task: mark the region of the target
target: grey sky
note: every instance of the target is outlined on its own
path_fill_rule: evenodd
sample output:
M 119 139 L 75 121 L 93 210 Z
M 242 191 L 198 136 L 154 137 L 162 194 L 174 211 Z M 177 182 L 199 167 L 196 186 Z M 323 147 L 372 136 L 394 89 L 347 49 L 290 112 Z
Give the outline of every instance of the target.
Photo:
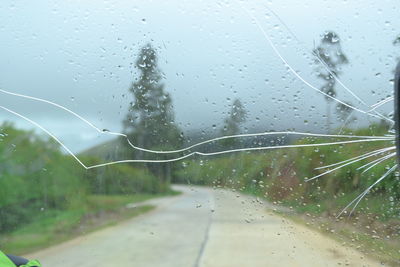
M 392 46 L 392 41 L 400 32 L 397 1 L 296 1 L 292 0 L 208 1 L 30 1 L 0 1 L 0 54 L 0 88 L 11 91 L 47 99 L 67 107 L 87 118 L 101 128 L 119 131 L 131 97 L 127 91 L 135 75 L 132 65 L 141 46 L 150 41 L 158 49 L 160 67 L 165 74 L 166 88 L 172 95 L 176 112 L 176 119 L 183 129 L 213 129 L 213 124 L 219 127 L 234 98 L 241 98 L 249 112 L 249 119 L 245 127 L 272 130 L 293 129 L 323 132 L 326 101 L 322 96 L 308 87 L 287 70 L 246 11 L 254 15 L 284 57 L 304 79 L 316 86 L 320 86 L 309 57 L 315 41 L 317 45 L 324 30 L 334 30 L 342 38 L 342 47 L 350 62 L 343 70 L 342 81 L 368 103 L 372 104 L 392 93 L 392 73 L 400 48 Z M 1 95 L 0 105 L 10 108 L 42 124 L 76 152 L 104 140 L 79 121 L 50 106 Z M 358 107 L 367 109 L 338 86 L 338 98 L 351 102 Z M 297 36 L 302 44 L 295 41 L 288 31 L 268 10 L 266 6 L 273 10 Z M 32 126 L 0 110 L 0 118 L 14 121 L 22 127 L 32 128 Z M 365 124 L 369 118 L 361 114 L 354 113 L 359 119 L 358 124 Z M 390 103 L 381 110 L 386 113 L 392 110 Z

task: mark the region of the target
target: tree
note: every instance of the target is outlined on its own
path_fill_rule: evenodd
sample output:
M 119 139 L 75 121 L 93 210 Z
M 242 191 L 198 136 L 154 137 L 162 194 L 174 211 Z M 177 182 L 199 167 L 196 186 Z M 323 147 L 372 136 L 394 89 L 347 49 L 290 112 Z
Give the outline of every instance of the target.
M 221 131 L 224 136 L 235 135 L 239 133 L 240 131 L 240 126 L 244 121 L 245 123 L 247 113 L 244 107 L 239 99 L 235 99 L 232 105 L 230 110 L 229 115 L 224 121 L 224 125 Z M 233 146 L 237 143 L 235 139 L 231 138 L 229 139 L 225 139 L 221 142 L 223 146 L 227 147 L 231 147 Z
M 324 33 L 319 46 L 312 51 L 317 56 L 319 60 L 316 60 L 317 66 L 317 77 L 323 80 L 324 83 L 321 88 L 321 91 L 328 95 L 332 97 L 336 97 L 336 92 L 335 87 L 336 81 L 335 76 L 338 77 L 341 73 L 341 66 L 348 63 L 348 59 L 344 54 L 342 50 L 339 37 L 334 31 L 329 31 Z M 325 96 L 327 103 L 327 125 L 328 133 L 330 130 L 331 105 L 332 98 Z
M 129 90 L 133 95 L 134 99 L 130 104 L 128 113 L 123 123 L 125 131 L 131 141 L 137 146 L 148 149 L 156 149 L 161 150 L 172 149 L 182 144 L 183 140 L 181 132 L 174 122 L 174 114 L 171 97 L 164 89 L 165 85 L 162 82 L 162 77 L 161 72 L 158 67 L 158 63 L 156 51 L 149 43 L 141 49 L 137 59 L 135 65 L 139 72 L 138 78 L 132 84 Z M 170 169 L 170 164 L 147 164 L 147 167 L 165 181 L 169 181 Z M 132 155 L 135 159 L 144 158 L 145 152 L 138 151 Z M 158 155 L 158 159 L 165 158 Z

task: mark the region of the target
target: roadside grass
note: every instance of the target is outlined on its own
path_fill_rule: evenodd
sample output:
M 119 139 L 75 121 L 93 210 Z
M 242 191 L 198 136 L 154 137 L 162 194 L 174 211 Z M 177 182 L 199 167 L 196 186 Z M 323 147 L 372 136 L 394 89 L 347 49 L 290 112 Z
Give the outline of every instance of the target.
M 350 193 L 342 194 L 339 196 L 326 196 L 320 199 L 316 202 L 303 202 L 296 199 L 286 199 L 279 201 L 279 204 L 290 207 L 300 213 L 308 213 L 314 215 L 326 215 L 326 214 L 334 216 L 338 215 L 346 206 L 363 192 L 358 190 Z M 400 211 L 400 208 L 393 206 L 398 200 L 390 196 L 390 194 L 381 194 L 378 193 L 374 194 L 366 195 L 363 199 L 357 206 L 352 214 L 353 215 L 367 214 L 373 217 L 374 221 L 377 220 L 381 222 L 384 222 L 397 217 Z M 348 216 L 353 207 L 352 205 L 347 211 L 343 213 L 344 217 Z
M 154 206 L 145 204 L 140 206 L 141 202 L 154 198 L 181 194 L 179 192 L 170 190 L 170 192 L 161 194 L 146 194 L 124 195 L 88 195 L 85 206 L 63 210 L 44 210 L 37 216 L 33 222 L 22 226 L 16 230 L 0 237 L 0 243 L 3 251 L 13 254 L 22 255 L 60 243 L 68 240 L 100 229 L 117 223 L 152 210 Z M 125 206 L 132 203 L 138 203 L 134 208 L 129 208 Z

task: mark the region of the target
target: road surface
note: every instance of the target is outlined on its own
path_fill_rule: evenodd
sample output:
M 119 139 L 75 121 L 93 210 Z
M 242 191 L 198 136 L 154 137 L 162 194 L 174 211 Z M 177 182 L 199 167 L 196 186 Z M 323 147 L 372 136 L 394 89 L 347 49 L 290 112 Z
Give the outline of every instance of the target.
M 150 212 L 108 228 L 92 233 L 27 256 L 39 259 L 45 267 L 106 267 L 110 266 L 169 267 L 262 267 L 277 266 L 281 267 L 342 266 L 380 266 L 380 264 L 366 258 L 356 250 L 347 248 L 327 237 L 300 225 L 294 224 L 272 213 L 269 205 L 251 197 L 226 190 L 215 190 L 208 188 L 178 186 L 177 190 L 185 192 L 179 196 L 150 200 L 157 208 Z

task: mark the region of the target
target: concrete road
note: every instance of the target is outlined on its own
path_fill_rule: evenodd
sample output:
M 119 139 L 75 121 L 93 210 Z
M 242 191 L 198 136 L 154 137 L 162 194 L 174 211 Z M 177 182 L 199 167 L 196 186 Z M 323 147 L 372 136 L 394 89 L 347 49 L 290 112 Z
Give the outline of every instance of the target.
M 150 203 L 157 205 L 156 209 L 148 213 L 113 226 L 75 239 L 28 256 L 30 258 L 37 258 L 42 262 L 44 267 L 103 267 L 108 266 L 171 267 L 236 267 L 281 266 L 285 267 L 310 266 L 381 266 L 378 262 L 371 261 L 355 250 L 345 247 L 329 238 L 302 226 L 294 224 L 271 213 L 271 206 L 256 199 L 225 190 L 214 190 L 206 188 L 180 186 L 176 189 L 185 192 L 180 196 L 151 200 Z

